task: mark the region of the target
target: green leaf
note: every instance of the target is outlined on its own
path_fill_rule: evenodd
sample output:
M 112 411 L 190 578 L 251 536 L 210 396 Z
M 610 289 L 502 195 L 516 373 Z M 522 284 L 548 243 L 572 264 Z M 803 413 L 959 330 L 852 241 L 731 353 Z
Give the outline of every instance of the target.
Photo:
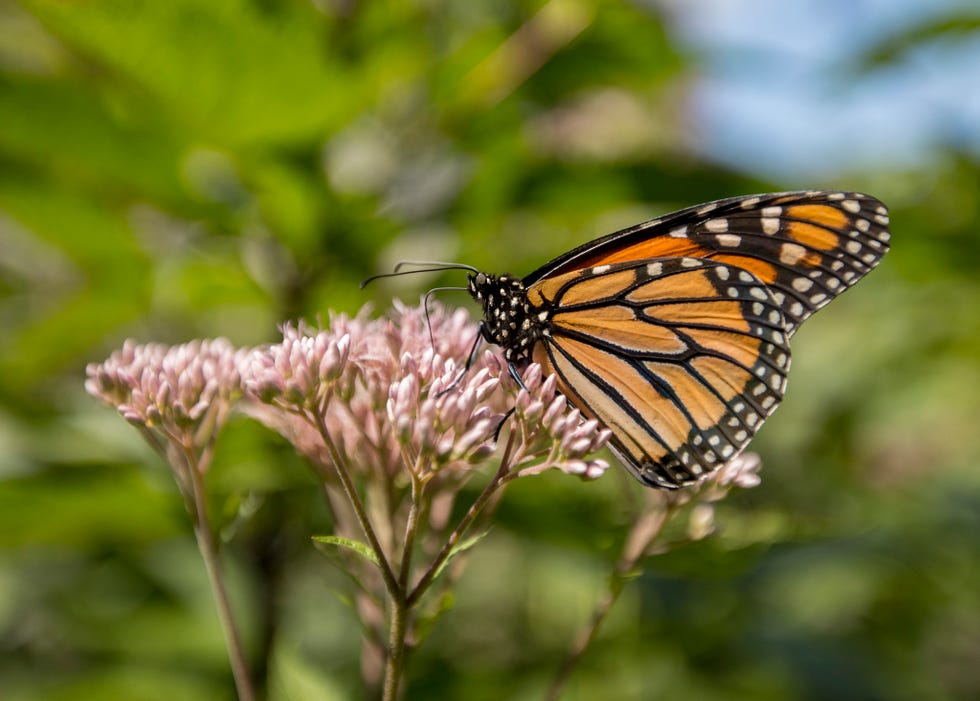
M 459 543 L 452 549 L 450 553 L 440 566 L 436 572 L 434 579 L 439 577 L 447 566 L 451 563 L 454 558 L 460 554 L 470 549 L 483 539 L 489 532 L 488 530 L 464 540 Z
M 312 536 L 313 541 L 321 544 L 338 546 L 354 552 L 362 556 L 370 561 L 377 566 L 381 565 L 380 561 L 372 549 L 367 544 L 350 539 L 338 536 Z

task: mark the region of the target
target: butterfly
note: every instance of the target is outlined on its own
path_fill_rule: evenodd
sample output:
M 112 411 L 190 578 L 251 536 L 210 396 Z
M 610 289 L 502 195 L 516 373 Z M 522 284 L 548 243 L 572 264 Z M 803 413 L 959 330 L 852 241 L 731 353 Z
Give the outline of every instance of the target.
M 808 191 L 734 197 L 687 208 L 608 235 L 564 253 L 523 278 L 468 270 L 468 291 L 483 308 L 482 339 L 500 346 L 513 374 L 531 361 L 539 363 L 545 376 L 555 374 L 560 391 L 584 414 L 611 430 L 610 446 L 631 473 L 648 487 L 671 489 L 686 486 L 713 472 L 741 452 L 783 399 L 790 362 L 789 340 L 800 324 L 875 267 L 889 248 L 888 209 L 874 197 L 854 192 Z

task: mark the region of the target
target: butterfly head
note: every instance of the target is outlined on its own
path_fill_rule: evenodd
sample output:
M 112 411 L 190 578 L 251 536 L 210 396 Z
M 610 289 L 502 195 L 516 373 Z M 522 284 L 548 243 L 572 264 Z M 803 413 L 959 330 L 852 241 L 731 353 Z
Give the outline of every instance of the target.
M 468 275 L 468 292 L 483 308 L 482 334 L 487 341 L 498 345 L 503 349 L 505 357 L 509 362 L 519 364 L 529 360 L 534 343 L 540 335 L 540 325 L 535 322 L 524 284 L 520 279 L 508 274 L 495 275 L 479 272 Z

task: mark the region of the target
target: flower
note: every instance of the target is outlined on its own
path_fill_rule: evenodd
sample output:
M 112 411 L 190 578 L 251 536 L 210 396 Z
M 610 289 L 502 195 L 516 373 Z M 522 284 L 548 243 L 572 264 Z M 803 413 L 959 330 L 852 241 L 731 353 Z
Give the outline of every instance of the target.
M 732 488 L 749 489 L 758 486 L 761 482 L 759 471 L 762 465 L 760 455 L 750 452 L 737 455 L 702 482 L 701 501 L 710 502 L 721 500 Z
M 464 476 L 474 467 L 483 464 L 496 450 L 496 436 L 513 408 L 514 430 L 520 438 L 514 452 L 517 477 L 555 468 L 587 478 L 599 477 L 608 465 L 604 461 L 585 459 L 608 440 L 608 431 L 599 430 L 595 421 L 585 421 L 557 392 L 553 377 L 542 382 L 540 368 L 534 364 L 525 371 L 523 389 L 512 380 L 501 354 L 494 349 L 474 354 L 479 329 L 464 310 L 451 312 L 436 304 L 429 311 L 396 303 L 388 318 L 370 319 L 365 312 L 353 317 L 335 314 L 325 328 L 288 324 L 282 328 L 283 342 L 255 350 L 242 362 L 242 378 L 249 400 L 248 411 L 285 436 L 321 467 L 330 467 L 339 459 L 356 474 L 374 474 L 394 482 L 410 477 L 424 484 L 437 475 Z
M 238 367 L 244 352 L 235 349 L 228 340 L 220 338 L 212 340 L 198 340 L 170 347 L 160 344 L 141 345 L 129 339 L 103 363 L 87 365 L 85 387 L 88 392 L 116 409 L 130 423 L 185 448 L 203 448 L 213 440 L 223 425 L 234 403 L 242 393 Z
M 546 469 L 556 468 L 568 473 L 591 479 L 600 477 L 610 465 L 603 459 L 587 459 L 583 457 L 599 451 L 611 437 L 611 430 L 600 429 L 597 420 L 583 420 L 578 410 L 569 408 L 565 399 L 557 390 L 556 376 L 552 375 L 543 380 L 540 366 L 532 363 L 524 374 L 523 386 L 514 400 L 514 414 L 516 427 L 523 439 L 522 449 L 530 455 L 545 453 L 549 459 L 520 470 L 519 475 L 537 474 Z

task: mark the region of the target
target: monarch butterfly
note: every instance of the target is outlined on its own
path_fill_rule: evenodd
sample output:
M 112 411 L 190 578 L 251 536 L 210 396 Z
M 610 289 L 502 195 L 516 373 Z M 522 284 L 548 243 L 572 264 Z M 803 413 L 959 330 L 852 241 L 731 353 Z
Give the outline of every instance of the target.
M 890 237 L 887 207 L 868 195 L 850 192 L 810 191 L 734 197 L 687 208 L 596 239 L 555 258 L 524 278 L 482 273 L 466 265 L 469 293 L 483 307 L 482 338 L 501 347 L 512 372 L 533 360 L 541 365 L 545 375 L 556 374 L 559 389 L 582 413 L 612 430 L 611 448 L 634 476 L 649 487 L 671 489 L 687 486 L 715 470 L 742 451 L 783 397 L 790 360 L 789 339 L 804 320 L 870 271 L 886 253 Z

